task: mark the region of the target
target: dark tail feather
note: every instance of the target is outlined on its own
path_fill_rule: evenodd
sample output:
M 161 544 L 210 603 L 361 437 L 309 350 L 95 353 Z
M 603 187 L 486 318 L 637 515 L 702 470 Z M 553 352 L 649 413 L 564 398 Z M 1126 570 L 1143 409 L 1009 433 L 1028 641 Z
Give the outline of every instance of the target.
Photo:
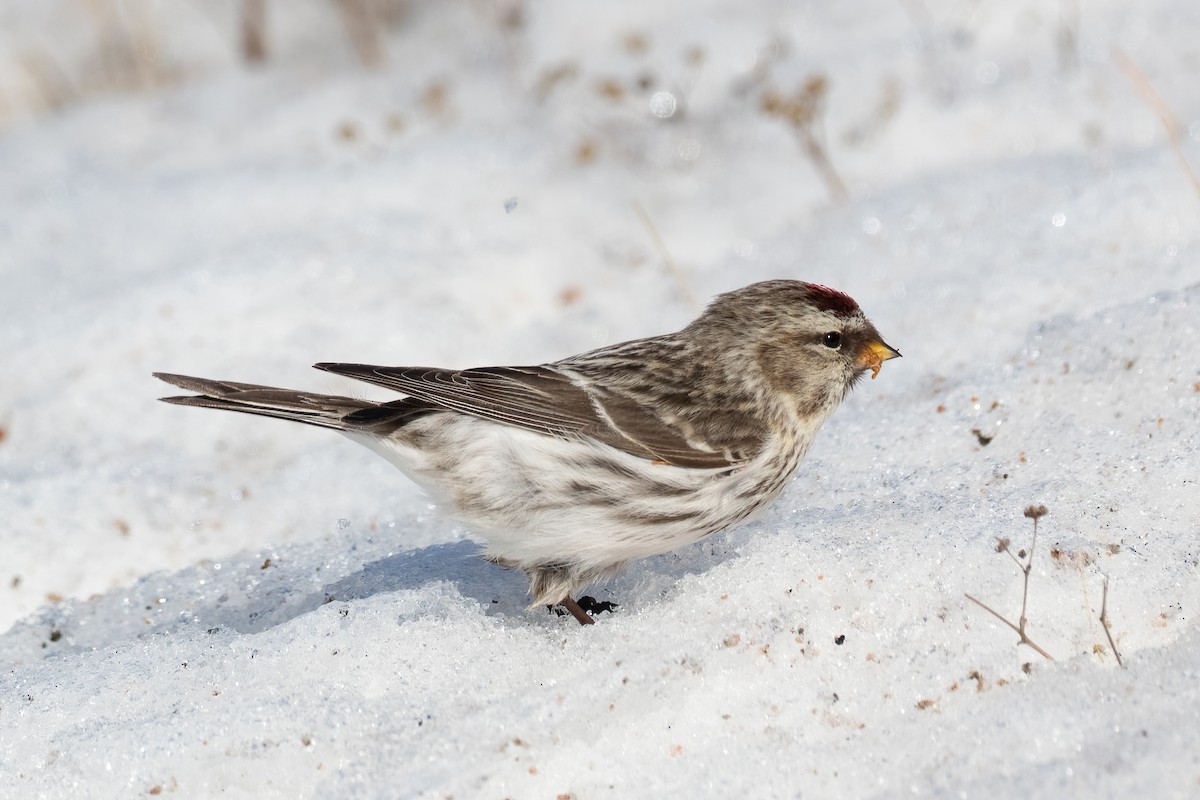
M 364 430 L 385 427 L 398 427 L 414 415 L 428 409 L 409 405 L 404 401 L 382 404 L 360 399 L 310 393 L 257 385 L 207 379 L 164 373 L 153 373 L 155 377 L 183 389 L 200 394 L 160 398 L 167 403 L 221 409 L 284 419 L 336 430 Z

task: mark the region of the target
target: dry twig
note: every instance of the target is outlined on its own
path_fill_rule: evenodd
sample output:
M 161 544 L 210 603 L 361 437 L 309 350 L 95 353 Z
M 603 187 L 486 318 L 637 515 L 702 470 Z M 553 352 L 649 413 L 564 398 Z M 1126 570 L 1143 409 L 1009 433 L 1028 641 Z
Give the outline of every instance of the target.
M 1019 644 L 1025 644 L 1047 659 L 1054 661 L 1053 657 L 1045 650 L 1030 639 L 1027 633 L 1027 610 L 1029 583 L 1037 537 L 1038 519 L 1048 513 L 1046 507 L 1038 505 L 1026 508 L 1023 515 L 1033 520 L 1033 536 L 1026 560 L 1022 561 L 1020 557 L 1012 553 L 1006 539 L 1001 539 L 997 549 L 1007 553 L 1014 561 L 1023 574 L 1023 591 L 1022 606 L 1018 624 L 1015 624 L 983 602 L 968 593 L 964 596 L 994 616 L 1018 634 L 1020 638 Z
M 1123 660 L 1119 651 L 1116 646 L 1110 630 L 1110 623 L 1107 616 L 1107 600 L 1109 584 L 1109 579 L 1106 574 L 1104 578 L 1102 602 L 1102 607 L 1099 619 L 1106 635 L 1111 649 L 1117 661 L 1119 667 L 1123 668 Z
M 384 57 L 379 28 L 379 20 L 374 8 L 367 0 L 334 0 L 334 4 L 349 38 L 362 63 L 368 67 L 378 67 L 383 61 Z M 241 44 L 243 57 L 249 62 L 261 62 L 267 57 L 266 0 L 242 0 L 241 31 Z
M 378 67 L 383 61 L 383 51 L 378 30 L 378 25 L 366 0 L 338 0 L 336 5 L 341 16 L 348 35 L 362 63 L 368 67 Z
M 1200 181 L 1187 159 L 1181 144 L 1182 133 L 1184 128 L 1165 101 L 1155 89 L 1146 75 L 1126 53 L 1119 49 L 1115 52 L 1117 60 L 1131 80 L 1144 101 L 1158 116 L 1164 127 L 1170 144 L 1184 171 L 1200 195 Z
M 634 208 L 640 219 L 646 228 L 665 265 L 679 287 L 690 307 L 695 311 L 700 311 L 700 306 L 683 273 L 674 260 L 661 237 L 655 225 L 642 205 L 634 200 Z
M 797 133 L 804 151 L 824 181 L 833 199 L 840 202 L 848 199 L 849 193 L 845 184 L 831 163 L 819 132 L 818 123 L 823 115 L 828 88 L 828 80 L 823 74 L 812 75 L 793 95 L 785 95 L 770 89 L 762 96 L 761 107 L 767 115 L 779 117 L 789 123 Z
M 265 0 L 243 0 L 241 26 L 242 53 L 244 58 L 250 62 L 262 62 L 266 56 L 266 13 Z

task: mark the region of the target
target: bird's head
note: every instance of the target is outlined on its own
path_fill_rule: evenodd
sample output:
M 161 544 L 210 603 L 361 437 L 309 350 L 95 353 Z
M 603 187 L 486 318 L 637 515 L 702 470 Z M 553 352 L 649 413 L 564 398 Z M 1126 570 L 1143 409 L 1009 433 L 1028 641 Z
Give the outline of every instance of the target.
M 883 362 L 901 355 L 886 343 L 852 297 L 820 285 L 789 280 L 772 280 L 755 284 L 718 296 L 688 329 L 711 344 L 722 339 L 729 343 L 735 360 L 726 364 L 746 371 L 747 380 L 756 371 L 770 388 L 793 398 L 796 410 L 802 415 L 827 416 L 869 369 L 875 378 Z

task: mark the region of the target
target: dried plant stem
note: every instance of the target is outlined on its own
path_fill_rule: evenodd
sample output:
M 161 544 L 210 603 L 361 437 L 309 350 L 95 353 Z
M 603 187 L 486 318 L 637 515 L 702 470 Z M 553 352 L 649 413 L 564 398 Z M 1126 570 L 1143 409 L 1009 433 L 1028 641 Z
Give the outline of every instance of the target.
M 679 287 L 690 307 L 696 312 L 701 308 L 682 271 L 674 260 L 650 217 L 642 205 L 635 200 L 633 204 L 635 210 L 650 236 L 664 263 Z
M 348 34 L 362 63 L 369 68 L 380 65 L 383 60 L 383 53 L 378 32 L 378 27 L 366 0 L 338 0 L 336 4 Z
M 845 184 L 833 166 L 824 147 L 811 129 L 805 129 L 801 134 L 802 145 L 806 154 L 824 181 L 831 196 L 838 202 L 846 202 L 849 198 L 849 192 Z
M 20 63 L 38 94 L 44 107 L 52 109 L 61 107 L 74 98 L 76 92 L 59 64 L 43 49 L 35 44 L 27 48 L 19 57 Z
M 1024 638 L 1027 622 L 1027 606 L 1029 590 L 1029 583 L 1035 549 L 1036 545 L 1038 529 L 1038 519 L 1035 515 L 1033 519 L 1033 533 L 1027 561 L 1022 567 L 1023 577 L 1023 590 L 1022 607 L 1019 620 L 1020 632 Z
M 1059 0 L 1059 19 L 1056 37 L 1060 67 L 1064 72 L 1076 70 L 1079 66 L 1078 43 L 1078 36 L 1081 15 L 1080 0 Z
M 793 94 L 785 95 L 773 89 L 767 89 L 761 99 L 761 108 L 767 115 L 779 117 L 792 126 L 800 140 L 803 151 L 812 163 L 835 201 L 842 202 L 849 198 L 848 189 L 833 166 L 819 134 L 819 125 L 823 117 L 830 84 L 826 76 L 820 73 L 811 75 Z
M 1006 540 L 1002 540 L 1001 547 L 1014 561 L 1023 574 L 1023 589 L 1022 606 L 1018 624 L 1015 624 L 989 606 L 970 594 L 965 594 L 967 598 L 994 616 L 1017 633 L 1020 638 L 1019 644 L 1026 645 L 1047 659 L 1053 661 L 1053 657 L 1045 650 L 1030 639 L 1027 632 L 1027 610 L 1029 591 L 1029 583 L 1037 537 L 1038 519 L 1047 512 L 1044 506 L 1031 507 L 1025 509 L 1025 516 L 1032 518 L 1034 527 L 1032 541 L 1026 558 L 1024 562 L 1010 551 Z
M 1123 668 L 1123 660 L 1119 651 L 1116 646 L 1110 630 L 1110 624 L 1107 615 L 1107 600 L 1109 584 L 1109 579 L 1106 574 L 1104 578 L 1102 602 L 1102 607 L 1099 619 L 1106 635 L 1110 647 L 1117 661 L 1119 667 Z
M 242 47 L 243 57 L 249 62 L 259 62 L 264 60 L 266 56 L 266 46 L 265 42 L 266 30 L 266 15 L 265 0 L 243 0 L 242 12 Z
M 1050 654 L 1030 639 L 1022 626 L 1015 625 L 1006 618 L 987 605 L 970 594 L 966 594 L 965 597 L 978 605 L 1016 632 L 1020 638 L 1020 644 L 1025 644 L 1050 661 L 1056 660 Z
M 1129 77 L 1145 103 L 1158 115 L 1164 127 L 1170 144 L 1184 171 L 1200 195 L 1200 180 L 1190 165 L 1182 148 L 1181 141 L 1183 126 L 1159 93 L 1155 89 L 1146 75 L 1128 55 L 1118 48 L 1116 55 L 1117 61 Z

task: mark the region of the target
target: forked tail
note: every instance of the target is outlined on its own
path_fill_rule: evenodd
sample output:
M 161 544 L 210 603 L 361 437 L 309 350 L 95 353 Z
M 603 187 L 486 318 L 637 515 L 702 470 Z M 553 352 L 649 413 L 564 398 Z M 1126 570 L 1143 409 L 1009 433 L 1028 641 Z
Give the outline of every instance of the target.
M 403 399 L 389 403 L 378 403 L 361 399 L 304 392 L 265 386 L 155 372 L 154 376 L 177 387 L 198 394 L 160 398 L 165 402 L 181 405 L 220 409 L 284 419 L 336 430 L 357 430 L 397 427 L 415 415 L 427 412 L 429 407 Z

